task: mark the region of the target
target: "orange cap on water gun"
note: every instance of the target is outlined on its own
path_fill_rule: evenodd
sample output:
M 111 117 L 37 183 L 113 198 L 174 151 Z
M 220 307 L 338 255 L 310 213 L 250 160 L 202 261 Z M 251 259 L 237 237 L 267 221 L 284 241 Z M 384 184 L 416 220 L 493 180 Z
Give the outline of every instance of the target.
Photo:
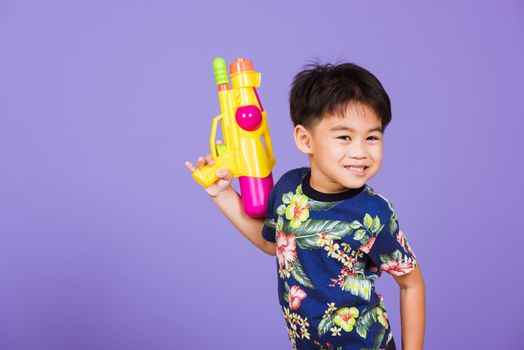
M 254 71 L 254 67 L 252 62 L 245 58 L 239 58 L 235 60 L 230 64 L 230 74 L 232 75 L 236 73 L 248 71 Z

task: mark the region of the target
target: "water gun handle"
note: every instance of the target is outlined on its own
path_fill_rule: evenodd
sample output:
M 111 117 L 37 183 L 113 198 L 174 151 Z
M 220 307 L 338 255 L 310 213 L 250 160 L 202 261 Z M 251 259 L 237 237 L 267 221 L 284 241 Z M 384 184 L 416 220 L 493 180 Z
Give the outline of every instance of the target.
M 213 158 L 213 165 L 207 165 L 193 172 L 193 177 L 200 185 L 204 187 L 208 187 L 214 183 L 218 180 L 216 173 L 223 165 L 226 157 L 225 155 L 221 157 L 219 155 L 220 152 L 216 149 L 218 148 L 215 142 L 216 138 L 217 124 L 222 119 L 223 115 L 222 114 L 213 118 L 212 123 L 210 142 L 211 157 Z

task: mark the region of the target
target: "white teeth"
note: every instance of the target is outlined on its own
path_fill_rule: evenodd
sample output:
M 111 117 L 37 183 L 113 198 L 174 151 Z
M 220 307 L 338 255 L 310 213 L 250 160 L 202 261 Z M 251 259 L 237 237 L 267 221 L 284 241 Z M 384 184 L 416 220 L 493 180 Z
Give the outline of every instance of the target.
M 363 172 L 364 171 L 364 167 L 355 167 L 351 166 L 349 167 L 345 167 L 359 172 Z

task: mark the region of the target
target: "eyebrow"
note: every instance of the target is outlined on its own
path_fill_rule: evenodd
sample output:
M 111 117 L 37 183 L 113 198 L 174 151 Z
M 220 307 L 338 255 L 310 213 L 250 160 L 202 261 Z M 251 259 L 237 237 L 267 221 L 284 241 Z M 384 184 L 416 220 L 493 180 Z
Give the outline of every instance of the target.
M 347 131 L 354 132 L 356 131 L 352 128 L 345 126 L 339 125 L 330 129 L 329 131 Z M 368 133 L 371 132 L 377 131 L 382 133 L 383 132 L 381 127 L 376 127 L 374 128 L 369 130 Z

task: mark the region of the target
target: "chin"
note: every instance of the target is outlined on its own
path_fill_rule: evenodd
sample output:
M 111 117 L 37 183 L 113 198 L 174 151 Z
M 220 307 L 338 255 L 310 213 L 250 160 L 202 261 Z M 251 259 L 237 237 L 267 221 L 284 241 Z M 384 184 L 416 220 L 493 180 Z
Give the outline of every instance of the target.
M 357 189 L 361 187 L 366 183 L 367 179 L 362 179 L 361 181 L 357 180 L 349 180 L 342 178 L 340 178 L 335 180 L 337 183 L 347 189 Z
M 359 182 L 354 182 L 350 183 L 346 186 L 345 186 L 346 188 L 357 189 L 363 186 L 364 184 L 365 186 L 366 181 L 361 181 Z
M 356 189 L 361 187 L 367 183 L 371 177 L 367 176 L 361 177 L 363 178 L 350 179 L 344 178 L 346 179 L 339 179 L 341 180 L 340 184 L 347 188 L 351 188 Z

